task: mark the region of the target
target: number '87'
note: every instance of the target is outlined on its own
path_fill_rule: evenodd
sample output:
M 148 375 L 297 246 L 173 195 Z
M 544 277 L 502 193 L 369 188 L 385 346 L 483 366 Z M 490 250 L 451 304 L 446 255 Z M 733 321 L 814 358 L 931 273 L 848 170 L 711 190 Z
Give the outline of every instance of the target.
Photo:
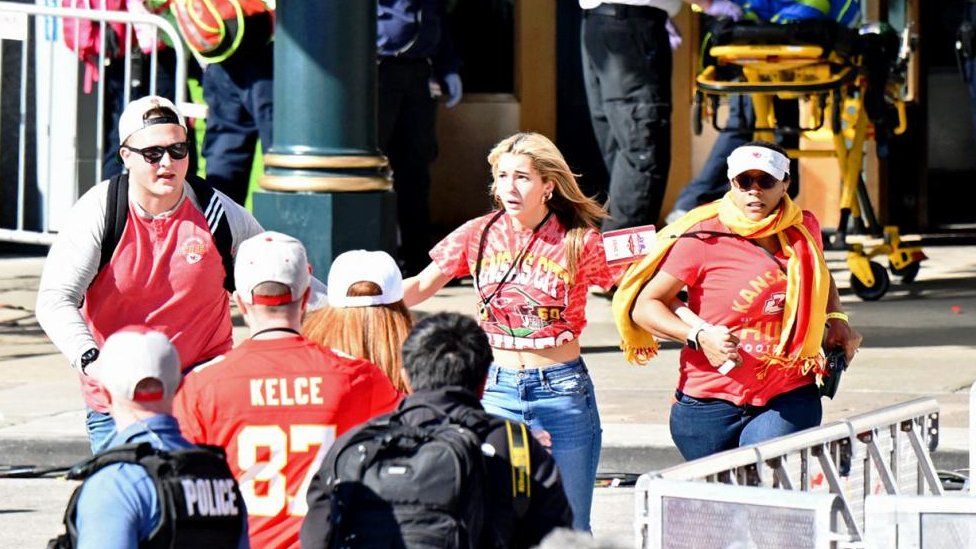
M 276 516 L 287 507 L 287 515 L 304 516 L 308 510 L 306 496 L 311 481 L 336 437 L 336 427 L 332 425 L 310 424 L 296 424 L 288 427 L 288 433 L 279 425 L 247 426 L 238 433 L 237 440 L 238 447 L 237 464 L 240 471 L 239 486 L 249 514 L 259 516 Z M 304 476 L 295 494 L 287 494 L 288 480 L 283 472 L 289 462 L 289 454 L 311 453 L 315 448 L 315 453 L 307 469 L 303 470 Z M 267 460 L 258 461 L 258 448 L 268 448 L 269 456 Z M 258 494 L 255 482 L 265 482 L 267 486 L 266 494 Z M 307 462 L 307 457 L 297 459 Z

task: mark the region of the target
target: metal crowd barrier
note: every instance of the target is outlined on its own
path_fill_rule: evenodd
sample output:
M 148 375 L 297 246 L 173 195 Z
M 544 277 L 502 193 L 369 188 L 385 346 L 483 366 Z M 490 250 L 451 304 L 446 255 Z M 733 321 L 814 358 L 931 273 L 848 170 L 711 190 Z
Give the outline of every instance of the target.
M 851 542 L 863 541 L 865 497 L 872 494 L 913 495 L 933 494 L 942 496 L 942 488 L 930 456 L 938 444 L 938 402 L 933 398 L 920 398 L 757 444 L 735 449 L 641 476 L 637 483 L 635 510 L 635 535 L 639 547 L 657 547 L 649 542 L 648 534 L 655 526 L 650 508 L 652 479 L 706 482 L 810 492 L 828 492 L 837 495 L 842 503 L 841 515 Z
M 13 58 L 18 53 L 11 43 L 19 42 L 19 76 L 0 79 L 0 96 L 7 92 L 11 80 L 17 80 L 18 106 L 16 126 L 16 181 L 10 181 L 13 171 L 7 161 L 0 175 L 0 197 L 16 196 L 16 216 L 13 228 L 0 228 L 0 241 L 45 244 L 53 243 L 53 235 L 80 194 L 102 179 L 105 133 L 104 120 L 106 73 L 105 44 L 109 23 L 125 24 L 124 39 L 120 45 L 124 50 L 124 102 L 129 103 L 133 79 L 133 52 L 136 48 L 135 25 L 149 33 L 149 94 L 156 93 L 160 31 L 167 38 L 176 58 L 174 99 L 177 105 L 185 104 L 186 76 L 186 55 L 179 34 L 170 22 L 156 15 L 98 9 L 60 8 L 60 0 L 38 0 L 38 4 L 0 2 L 0 64 L 5 52 Z M 100 42 L 98 61 L 98 78 L 93 102 L 79 92 L 82 69 L 78 56 L 79 20 L 98 22 Z M 75 20 L 74 52 L 68 48 L 62 36 L 65 18 Z M 27 200 L 29 192 L 32 201 L 39 200 L 39 222 L 28 228 Z M 4 142 L 4 134 L 0 134 L 0 149 L 10 150 L 14 143 Z M 3 113 L 5 127 L 11 127 L 9 110 Z M 100 0 L 87 0 L 92 7 L 105 6 Z M 81 159 L 85 154 L 93 156 L 89 161 Z M 16 193 L 10 193 L 10 185 L 16 185 Z
M 658 479 L 646 480 L 650 518 L 647 539 L 652 547 L 665 546 L 676 549 L 692 549 L 738 547 L 813 549 L 832 549 L 837 540 L 836 531 L 842 504 L 839 497 L 833 494 L 796 491 L 786 492 L 770 488 L 743 487 Z
M 865 536 L 867 549 L 965 548 L 976 547 L 976 497 L 941 497 L 872 495 L 867 498 L 865 506 L 866 523 Z

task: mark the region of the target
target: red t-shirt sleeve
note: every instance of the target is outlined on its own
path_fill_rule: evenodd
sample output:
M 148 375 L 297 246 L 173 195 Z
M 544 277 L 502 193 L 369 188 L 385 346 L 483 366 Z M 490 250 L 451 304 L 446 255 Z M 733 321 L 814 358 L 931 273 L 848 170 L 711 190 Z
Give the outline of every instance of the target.
M 456 229 L 437 244 L 431 250 L 429 254 L 432 260 L 442 272 L 455 278 L 465 277 L 471 274 L 468 258 L 468 248 L 472 238 L 479 238 L 482 217 L 469 221 Z
M 659 266 L 659 271 L 663 271 L 679 279 L 689 286 L 694 285 L 700 277 L 702 265 L 702 261 L 706 254 L 705 248 L 700 239 L 691 236 L 678 238 Z M 692 230 L 698 228 L 693 226 Z
M 584 239 L 584 244 L 578 269 L 579 273 L 576 280 L 589 284 L 597 285 L 608 291 L 618 280 L 623 270 L 627 265 L 610 266 L 607 264 L 602 235 L 596 231 L 588 231 Z
M 207 443 L 204 425 L 196 406 L 200 396 L 196 389 L 196 384 L 192 374 L 185 381 L 175 396 L 173 410 L 183 436 L 192 443 Z

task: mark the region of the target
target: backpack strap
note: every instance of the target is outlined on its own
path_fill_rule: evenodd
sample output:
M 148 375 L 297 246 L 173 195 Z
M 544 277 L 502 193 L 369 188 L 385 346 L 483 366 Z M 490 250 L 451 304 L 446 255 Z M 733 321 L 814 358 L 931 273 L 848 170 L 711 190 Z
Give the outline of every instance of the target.
M 233 237 L 223 204 L 217 192 L 208 184 L 200 178 L 188 174 L 185 181 L 192 189 L 197 197 L 216 247 L 220 255 L 225 272 L 224 288 L 231 293 L 235 290 L 234 271 L 234 260 L 232 252 Z
M 147 442 L 135 444 L 130 444 L 114 447 L 98 454 L 72 467 L 66 475 L 68 480 L 85 480 L 106 466 L 118 463 L 139 463 L 144 457 L 159 452 Z
M 233 270 L 233 257 L 232 253 L 233 237 L 223 204 L 214 189 L 196 176 L 188 175 L 185 182 L 191 187 L 200 202 L 208 227 L 220 256 L 225 271 L 224 288 L 231 292 L 235 289 Z M 128 218 L 129 211 L 128 192 L 129 185 L 127 172 L 109 179 L 104 226 L 101 245 L 99 266 L 97 272 L 101 271 L 111 260 L 121 240 Z
M 524 517 L 528 512 L 531 495 L 531 450 L 528 430 L 523 423 L 505 420 L 505 423 L 512 477 L 512 491 L 514 508 L 518 517 Z
M 103 232 L 100 253 L 100 260 L 97 272 L 101 271 L 110 261 L 120 241 L 128 219 L 128 173 L 123 173 L 113 177 L 109 180 Z

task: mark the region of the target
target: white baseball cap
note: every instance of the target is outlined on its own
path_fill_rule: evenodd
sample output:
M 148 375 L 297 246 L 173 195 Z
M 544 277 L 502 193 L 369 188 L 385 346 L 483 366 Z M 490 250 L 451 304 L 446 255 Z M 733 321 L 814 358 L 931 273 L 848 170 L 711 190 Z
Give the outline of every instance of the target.
M 267 231 L 254 236 L 241 243 L 236 254 L 234 270 L 235 284 L 238 294 L 245 303 L 272 306 L 288 304 L 300 300 L 309 286 L 311 277 L 311 268 L 308 262 L 305 248 L 301 242 L 293 237 L 279 232 Z M 291 295 L 271 296 L 253 295 L 254 288 L 263 282 L 275 282 L 288 286 Z
M 389 304 L 402 300 L 404 295 L 402 275 L 394 259 L 387 253 L 380 251 L 355 250 L 340 254 L 333 262 L 328 275 L 328 304 L 334 308 L 364 307 Z M 381 288 L 381 295 L 347 296 L 350 287 L 359 282 L 373 282 Z
M 171 123 L 180 125 L 185 131 L 187 127 L 184 117 L 170 100 L 160 96 L 151 95 L 140 98 L 130 102 L 126 107 L 119 119 L 118 127 L 120 144 L 124 143 L 132 134 L 146 127 L 158 124 Z M 148 120 L 144 118 L 147 112 L 155 108 L 165 108 L 173 111 L 176 117 L 155 117 Z
M 158 400 L 174 396 L 181 382 L 181 359 L 175 347 L 165 335 L 144 326 L 129 326 L 114 333 L 105 342 L 100 351 L 99 357 L 88 370 L 89 374 L 103 385 L 114 398 L 123 398 L 133 401 L 137 400 L 135 390 L 138 384 L 145 379 L 156 379 L 163 384 L 163 394 L 140 394 L 139 400 Z
M 761 146 L 747 145 L 736 148 L 729 156 L 727 160 L 728 168 L 727 174 L 729 181 L 742 173 L 751 170 L 759 170 L 769 174 L 779 180 L 783 180 L 789 173 L 789 158 L 777 151 Z

